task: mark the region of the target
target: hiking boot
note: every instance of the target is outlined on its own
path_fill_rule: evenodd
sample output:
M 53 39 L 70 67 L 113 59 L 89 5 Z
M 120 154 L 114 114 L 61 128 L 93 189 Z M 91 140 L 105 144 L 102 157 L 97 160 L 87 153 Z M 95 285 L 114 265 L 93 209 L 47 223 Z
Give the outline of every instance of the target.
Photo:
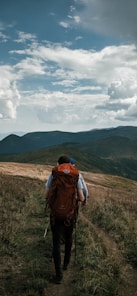
M 60 275 L 56 275 L 55 280 L 56 285 L 57 284 L 61 284 L 63 278 L 63 274 L 61 273 Z

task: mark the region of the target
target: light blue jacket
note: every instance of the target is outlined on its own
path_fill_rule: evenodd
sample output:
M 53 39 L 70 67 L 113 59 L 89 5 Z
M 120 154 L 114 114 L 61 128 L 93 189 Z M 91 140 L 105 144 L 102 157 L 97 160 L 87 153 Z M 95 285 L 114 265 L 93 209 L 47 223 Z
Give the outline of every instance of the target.
M 85 182 L 83 177 L 82 174 L 79 174 L 79 178 L 82 184 L 82 187 L 83 193 L 86 199 L 90 198 L 89 197 L 89 194 L 88 189 Z

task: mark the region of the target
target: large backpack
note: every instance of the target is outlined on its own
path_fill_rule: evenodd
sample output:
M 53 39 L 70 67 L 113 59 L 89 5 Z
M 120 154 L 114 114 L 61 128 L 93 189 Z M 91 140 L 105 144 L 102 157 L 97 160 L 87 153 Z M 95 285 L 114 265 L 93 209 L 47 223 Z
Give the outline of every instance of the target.
M 53 218 L 62 219 L 69 223 L 70 220 L 75 214 L 77 203 L 77 185 L 79 174 L 79 173 L 76 167 L 75 167 L 69 163 L 65 163 L 60 165 L 56 166 L 52 169 L 52 174 L 53 178 L 50 189 L 49 190 L 48 197 L 48 201 L 51 212 L 51 214 Z

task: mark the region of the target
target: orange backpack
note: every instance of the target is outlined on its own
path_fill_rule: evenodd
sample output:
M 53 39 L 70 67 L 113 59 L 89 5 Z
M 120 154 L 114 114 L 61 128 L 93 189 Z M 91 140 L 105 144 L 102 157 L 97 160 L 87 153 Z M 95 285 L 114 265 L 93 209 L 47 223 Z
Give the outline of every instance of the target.
M 54 167 L 52 171 L 53 180 L 52 181 L 48 196 L 48 201 L 51 212 L 51 214 L 54 218 L 61 219 L 68 221 L 75 215 L 75 212 L 77 204 L 77 185 L 79 174 L 79 173 L 76 167 L 69 163 L 65 163 Z

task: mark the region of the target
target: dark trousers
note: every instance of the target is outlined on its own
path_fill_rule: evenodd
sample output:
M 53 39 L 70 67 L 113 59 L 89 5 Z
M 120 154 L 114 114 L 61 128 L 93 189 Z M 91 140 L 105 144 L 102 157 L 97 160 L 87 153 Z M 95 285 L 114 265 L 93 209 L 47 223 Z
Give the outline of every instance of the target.
M 71 254 L 72 240 L 72 236 L 74 227 L 74 223 L 75 223 L 74 219 L 71 220 L 69 225 L 67 227 L 65 224 L 63 220 L 59 220 L 55 219 L 54 224 L 51 223 L 52 236 L 53 242 L 53 256 L 55 267 L 56 275 L 60 275 L 61 271 L 62 273 L 61 260 L 61 251 L 60 249 L 61 245 L 61 241 L 62 235 L 63 235 L 65 242 L 65 249 L 64 260 L 63 264 L 66 265 L 68 265 L 70 260 Z

